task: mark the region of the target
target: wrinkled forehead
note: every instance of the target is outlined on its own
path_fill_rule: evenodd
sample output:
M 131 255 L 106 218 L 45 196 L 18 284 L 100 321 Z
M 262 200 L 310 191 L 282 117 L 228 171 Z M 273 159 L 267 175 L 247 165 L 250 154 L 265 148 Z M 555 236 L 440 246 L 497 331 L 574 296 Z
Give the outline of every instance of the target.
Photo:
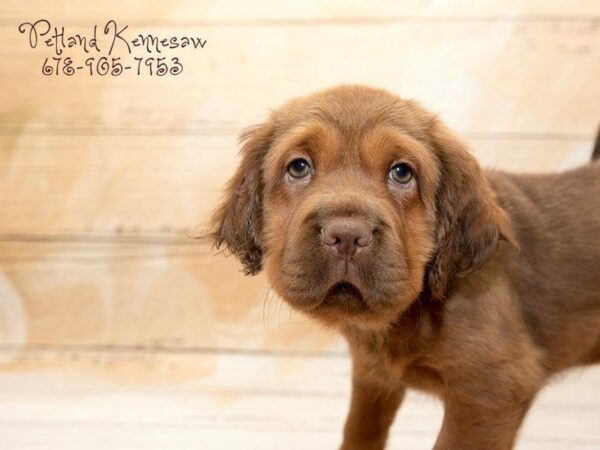
M 298 157 L 308 157 L 313 165 L 320 173 L 336 171 L 343 169 L 355 169 L 369 174 L 386 172 L 392 164 L 399 162 L 410 163 L 418 172 L 427 167 L 435 167 L 435 157 L 427 144 L 416 137 L 409 128 L 381 114 L 370 114 L 366 111 L 346 111 L 348 115 L 340 114 L 336 115 L 334 111 L 313 110 L 303 113 L 300 120 L 290 121 L 275 138 L 267 158 L 267 165 L 272 168 L 281 166 Z

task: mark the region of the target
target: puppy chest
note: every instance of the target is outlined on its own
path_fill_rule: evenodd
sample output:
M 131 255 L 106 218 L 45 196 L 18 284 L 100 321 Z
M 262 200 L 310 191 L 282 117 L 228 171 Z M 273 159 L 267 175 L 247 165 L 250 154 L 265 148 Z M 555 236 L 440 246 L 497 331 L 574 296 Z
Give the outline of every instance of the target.
M 399 385 L 408 388 L 416 389 L 438 395 L 442 395 L 444 384 L 442 375 L 432 367 L 430 367 L 418 359 L 404 357 L 378 349 L 381 351 L 360 355 L 359 365 L 366 369 L 369 378 L 378 383 L 387 386 Z
M 441 396 L 444 388 L 444 383 L 441 374 L 435 370 L 426 366 L 414 364 L 407 366 L 402 375 L 402 382 L 407 387 L 427 392 Z

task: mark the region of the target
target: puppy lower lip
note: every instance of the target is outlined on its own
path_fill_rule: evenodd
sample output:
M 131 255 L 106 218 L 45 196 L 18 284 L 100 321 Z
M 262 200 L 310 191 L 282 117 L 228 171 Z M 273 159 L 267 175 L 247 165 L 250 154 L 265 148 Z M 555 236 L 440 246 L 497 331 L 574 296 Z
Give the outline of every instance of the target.
M 334 284 L 328 291 L 328 295 L 352 295 L 358 297 L 362 299 L 362 294 L 360 290 L 353 284 L 347 281 L 341 281 Z

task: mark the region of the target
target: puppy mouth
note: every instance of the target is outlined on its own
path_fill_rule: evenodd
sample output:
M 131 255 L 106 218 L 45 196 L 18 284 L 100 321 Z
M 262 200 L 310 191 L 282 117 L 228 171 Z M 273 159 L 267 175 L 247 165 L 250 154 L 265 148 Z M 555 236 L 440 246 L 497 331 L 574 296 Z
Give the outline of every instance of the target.
M 353 284 L 347 281 L 341 281 L 334 284 L 327 292 L 326 296 L 351 296 L 356 297 L 362 300 L 362 294 L 358 288 Z
M 322 305 L 327 306 L 332 306 L 344 309 L 351 310 L 363 309 L 368 308 L 361 291 L 357 286 L 350 282 L 346 281 L 339 281 L 332 286 L 327 292 L 323 300 Z

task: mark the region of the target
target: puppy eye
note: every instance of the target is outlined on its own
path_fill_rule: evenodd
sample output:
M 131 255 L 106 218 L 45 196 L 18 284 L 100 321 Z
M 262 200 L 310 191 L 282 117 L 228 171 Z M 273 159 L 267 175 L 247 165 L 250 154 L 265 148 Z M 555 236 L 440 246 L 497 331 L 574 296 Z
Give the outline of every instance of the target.
M 287 167 L 287 172 L 292 178 L 299 179 L 304 178 L 310 174 L 311 170 L 310 164 L 306 160 L 302 158 L 298 158 L 291 161 Z
M 405 185 L 409 183 L 413 179 L 413 174 L 411 168 L 407 164 L 401 163 L 395 165 L 390 169 L 389 174 L 389 179 L 397 183 Z

